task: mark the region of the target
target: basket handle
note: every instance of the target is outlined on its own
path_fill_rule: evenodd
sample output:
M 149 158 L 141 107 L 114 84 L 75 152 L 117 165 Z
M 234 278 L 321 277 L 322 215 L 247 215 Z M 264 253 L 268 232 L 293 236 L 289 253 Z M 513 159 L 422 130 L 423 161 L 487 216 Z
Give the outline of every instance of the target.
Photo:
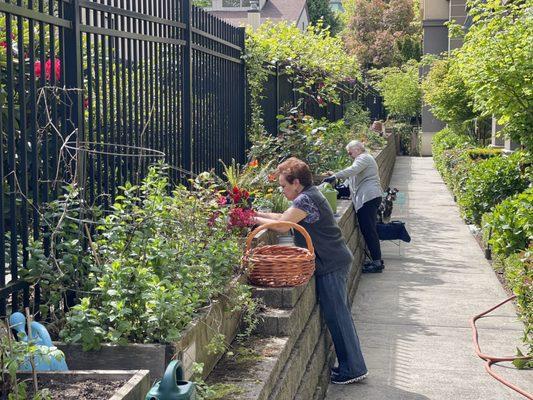
M 287 221 L 281 221 L 277 222 L 267 223 L 258 227 L 251 232 L 249 234 L 246 241 L 246 245 L 245 252 L 247 253 L 251 247 L 252 241 L 257 234 L 262 231 L 270 228 L 277 227 L 288 226 L 297 230 L 304 236 L 309 251 L 314 255 L 314 247 L 311 238 L 306 230 L 300 225 L 293 222 Z

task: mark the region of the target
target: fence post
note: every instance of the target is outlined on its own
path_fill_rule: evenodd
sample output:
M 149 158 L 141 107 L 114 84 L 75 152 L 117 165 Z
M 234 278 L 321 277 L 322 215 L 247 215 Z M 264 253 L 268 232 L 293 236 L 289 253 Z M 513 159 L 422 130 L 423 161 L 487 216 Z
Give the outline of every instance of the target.
M 64 65 L 64 80 L 65 88 L 68 90 L 67 95 L 71 103 L 71 113 L 70 117 L 75 134 L 73 136 L 79 149 L 80 143 L 84 140 L 83 115 L 82 103 L 81 99 L 82 93 L 82 77 L 83 69 L 81 53 L 80 9 L 79 4 L 79 0 L 72 0 L 64 3 L 64 17 L 71 22 L 71 29 L 64 29 L 64 41 L 65 45 L 63 57 Z M 85 179 L 85 163 L 84 157 L 85 153 L 78 151 L 76 155 L 77 159 L 75 169 L 76 178 L 80 185 L 80 190 L 83 190 Z
M 73 132 L 71 142 L 75 140 L 77 149 L 82 148 L 81 143 L 85 140 L 82 103 L 81 99 L 82 95 L 82 81 L 83 67 L 81 53 L 81 35 L 80 26 L 81 22 L 79 0 L 73 0 L 64 3 L 65 11 L 65 18 L 71 22 L 71 29 L 64 29 L 64 51 L 63 55 L 64 67 L 64 85 L 67 90 L 67 97 L 70 102 L 70 117 L 74 131 Z M 85 199 L 85 173 L 86 169 L 85 160 L 86 153 L 82 151 L 77 150 L 71 171 L 74 171 L 74 177 L 78 184 L 81 198 Z M 66 294 L 65 304 L 67 308 L 75 305 L 76 293 L 69 290 Z M 83 211 L 80 211 L 79 234 L 79 239 L 83 241 L 84 235 L 81 220 L 83 220 Z M 79 267 L 81 267 L 81 257 L 79 257 Z
M 246 150 L 248 143 L 247 127 L 248 111 L 249 111 L 247 106 L 248 104 L 247 97 L 248 88 L 246 64 L 243 58 L 241 68 L 241 76 L 240 80 L 242 84 L 242 94 L 241 98 L 242 104 L 242 119 L 241 123 L 242 135 L 242 151 L 240 155 L 242 158 L 240 163 L 244 163 L 246 160 Z M 243 56 L 245 52 L 245 46 L 246 34 L 244 26 L 239 28 L 237 28 L 240 35 L 240 44 Z
M 194 168 L 192 155 L 193 137 L 193 115 L 192 110 L 193 98 L 192 85 L 193 81 L 192 70 L 192 5 L 190 0 L 183 0 L 183 23 L 186 24 L 184 38 L 186 43 L 184 47 L 183 74 L 183 124 L 181 158 L 182 160 L 182 167 L 192 173 Z
M 276 126 L 276 136 L 279 132 L 279 125 L 280 121 L 277 117 L 277 116 L 280 112 L 280 98 L 279 93 L 280 81 L 279 66 L 278 62 L 276 62 L 275 67 L 275 78 L 276 76 L 275 84 L 275 96 Z

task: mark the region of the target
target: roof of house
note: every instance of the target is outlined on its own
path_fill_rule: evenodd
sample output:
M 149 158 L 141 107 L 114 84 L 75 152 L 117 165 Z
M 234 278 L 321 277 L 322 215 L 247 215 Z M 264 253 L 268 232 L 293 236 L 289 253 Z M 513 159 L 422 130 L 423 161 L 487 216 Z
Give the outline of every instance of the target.
M 278 21 L 284 20 L 296 23 L 306 6 L 306 0 L 267 0 L 261 11 L 261 23 L 263 23 L 267 20 Z M 235 26 L 245 26 L 247 23 L 247 11 L 225 11 L 210 11 L 209 13 L 218 17 Z

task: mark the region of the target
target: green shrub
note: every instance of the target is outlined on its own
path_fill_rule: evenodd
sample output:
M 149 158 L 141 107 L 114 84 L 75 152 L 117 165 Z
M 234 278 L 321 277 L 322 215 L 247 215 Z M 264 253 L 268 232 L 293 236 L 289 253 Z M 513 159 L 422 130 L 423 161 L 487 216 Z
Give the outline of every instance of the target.
M 403 155 L 418 155 L 416 154 L 411 154 L 411 149 L 414 147 L 414 150 L 417 151 L 416 146 L 412 145 L 412 134 L 414 126 L 409 123 L 401 122 L 394 122 L 392 125 L 393 132 L 398 135 L 399 141 L 400 153 Z
M 484 159 L 493 158 L 491 157 L 501 156 L 503 150 L 500 148 L 475 148 L 473 149 L 468 149 L 467 152 L 468 156 L 473 160 Z
M 344 116 L 344 120 L 346 125 L 353 131 L 357 131 L 361 129 L 369 127 L 371 122 L 370 117 L 370 112 L 364 108 L 360 102 L 356 101 L 351 101 L 346 106 L 346 110 Z
M 525 190 L 527 188 L 529 181 L 527 174 L 522 172 L 521 167 L 521 160 L 524 154 L 517 152 L 508 157 L 494 157 L 477 163 L 472 166 L 464 185 L 464 192 L 459 200 L 465 219 L 469 222 L 479 225 L 483 214 L 490 211 L 494 206 L 510 196 Z
M 513 196 L 506 199 L 494 207 L 493 211 L 483 215 L 482 222 L 484 242 L 490 245 L 493 252 L 498 255 L 508 256 L 519 251 L 526 249 L 533 240 L 533 188 L 528 188 L 522 193 Z
M 466 135 L 457 133 L 449 128 L 445 128 L 433 136 L 432 147 L 432 152 L 435 165 L 437 169 L 447 183 L 451 169 L 459 162 L 463 161 L 462 155 L 465 149 L 474 147 L 474 140 L 470 137 Z
M 530 246 L 528 250 L 520 253 L 516 253 L 504 259 L 503 262 L 504 275 L 509 285 L 513 292 L 517 297 L 517 304 L 520 317 L 525 325 L 523 340 L 528 347 L 528 355 L 533 357 L 533 246 Z M 531 360 L 525 365 L 520 366 L 533 368 L 533 360 Z
M 178 186 L 171 197 L 168 193 L 169 180 L 158 171 L 152 169 L 140 187 L 127 184 L 116 199 L 112 212 L 99 227 L 95 250 L 100 270 L 92 277 L 93 289 L 67 314 L 67 323 L 60 336 L 68 342 L 81 343 L 85 350 L 99 348 L 102 341 L 120 343 L 171 342 L 179 338 L 182 330 L 192 319 L 198 310 L 209 303 L 210 299 L 224 291 L 239 262 L 240 250 L 238 237 L 228 230 L 225 218 L 228 213 L 217 205 L 217 192 L 211 188 L 192 191 Z
M 317 119 L 299 112 L 296 108 L 291 110 L 291 113 L 280 122 L 279 134 L 275 137 L 266 134 L 256 137 L 249 153 L 251 158 L 257 159 L 262 164 L 272 161 L 276 165 L 290 157 L 296 157 L 306 162 L 313 173 L 317 174 L 323 172 L 343 168 L 351 163 L 350 159 L 345 150 L 345 145 L 355 137 L 343 120 L 332 122 L 325 119 Z

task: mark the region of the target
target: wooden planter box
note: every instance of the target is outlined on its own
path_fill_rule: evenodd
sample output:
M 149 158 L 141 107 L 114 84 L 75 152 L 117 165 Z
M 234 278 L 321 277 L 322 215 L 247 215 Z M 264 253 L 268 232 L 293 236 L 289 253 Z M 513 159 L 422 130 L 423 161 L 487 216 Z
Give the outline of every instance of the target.
M 144 400 L 146 395 L 151 387 L 151 383 L 148 370 L 126 370 L 89 370 L 50 372 L 39 372 L 38 377 L 40 382 L 53 380 L 57 382 L 65 381 L 74 382 L 85 381 L 89 379 L 96 379 L 100 381 L 114 381 L 127 380 L 126 383 L 109 396 L 106 400 Z M 32 376 L 29 372 L 17 373 L 19 378 L 30 380 Z M 32 385 L 29 382 L 28 386 Z
M 192 376 L 192 367 L 194 362 L 204 363 L 203 377 L 207 376 L 223 354 L 208 354 L 206 347 L 217 333 L 225 334 L 227 346 L 233 341 L 239 328 L 241 320 L 241 311 L 231 312 L 234 306 L 231 302 L 233 290 L 229 289 L 225 296 L 221 296 L 216 300 L 197 318 L 190 323 L 184 331 L 182 337 L 178 342 L 170 344 L 130 344 L 122 346 L 109 344 L 103 344 L 100 350 L 84 352 L 80 344 L 67 344 L 60 342 L 54 344 L 65 353 L 65 359 L 70 370 L 80 370 L 84 369 L 101 370 L 144 369 L 149 370 L 151 380 L 160 379 L 171 360 L 177 358 L 182 362 L 185 380 Z M 245 280 L 244 276 L 235 280 Z

